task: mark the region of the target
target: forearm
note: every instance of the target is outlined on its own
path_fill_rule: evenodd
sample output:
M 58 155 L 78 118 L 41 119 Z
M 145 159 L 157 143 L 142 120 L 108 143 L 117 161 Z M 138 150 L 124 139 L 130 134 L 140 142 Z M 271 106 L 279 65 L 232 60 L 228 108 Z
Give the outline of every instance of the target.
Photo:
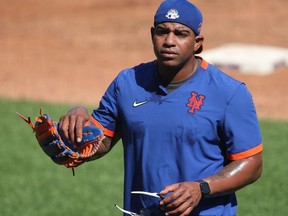
M 234 192 L 252 183 L 258 179 L 261 175 L 262 171 L 262 153 L 258 154 L 241 160 L 233 161 L 222 169 L 221 171 L 214 175 L 203 179 L 208 182 L 211 190 L 211 195 L 220 195 L 229 193 Z
M 111 138 L 112 137 L 107 137 L 107 135 L 102 141 L 102 142 L 99 148 L 94 156 L 88 159 L 90 160 L 87 161 L 92 161 L 100 158 L 107 154 L 113 147 L 113 146 L 119 141 Z

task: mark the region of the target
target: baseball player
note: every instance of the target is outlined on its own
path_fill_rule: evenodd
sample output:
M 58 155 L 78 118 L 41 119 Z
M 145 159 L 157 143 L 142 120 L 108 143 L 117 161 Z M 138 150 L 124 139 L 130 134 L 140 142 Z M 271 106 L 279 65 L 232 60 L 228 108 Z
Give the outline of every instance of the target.
M 235 192 L 257 180 L 261 176 L 262 168 L 262 140 L 256 112 L 251 95 L 244 83 L 230 77 L 197 55 L 201 53 L 204 38 L 200 33 L 202 22 L 202 15 L 199 9 L 193 4 L 185 0 L 165 0 L 159 7 L 154 17 L 154 25 L 151 29 L 151 35 L 156 59 L 122 71 L 111 83 L 101 100 L 99 108 L 95 109 L 90 116 L 84 107 L 76 107 L 60 118 L 59 125 L 62 136 L 76 144 L 82 140 L 82 127 L 92 123 L 96 126 L 104 129 L 105 138 L 94 159 L 101 157 L 110 151 L 121 137 L 123 143 L 125 168 L 124 209 L 133 212 L 138 212 L 149 209 L 149 215 L 163 216 L 168 215 L 236 215 L 237 202 Z M 134 191 L 156 192 L 159 196 L 146 196 L 142 194 L 133 194 Z

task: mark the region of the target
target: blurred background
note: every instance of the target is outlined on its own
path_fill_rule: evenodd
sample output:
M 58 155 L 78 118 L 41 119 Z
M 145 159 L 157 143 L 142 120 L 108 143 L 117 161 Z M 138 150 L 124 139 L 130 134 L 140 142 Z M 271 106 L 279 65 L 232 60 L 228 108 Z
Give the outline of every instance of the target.
M 99 100 L 111 81 L 122 69 L 155 59 L 152 48 L 150 34 L 154 14 L 160 3 L 160 0 L 112 0 L 108 1 L 92 0 L 0 0 L 0 173 L 0 216 L 36 216 L 91 215 L 112 216 L 123 215 L 114 207 L 114 203 L 122 207 L 123 185 L 123 157 L 121 144 L 117 145 L 107 156 L 94 163 L 88 163 L 76 169 L 76 176 L 72 177 L 72 171 L 52 163 L 39 147 L 30 127 L 15 115 L 15 111 L 32 118 L 38 115 L 40 106 L 45 113 L 49 113 L 55 121 L 73 105 L 86 105 L 90 111 L 98 105 Z M 238 192 L 239 206 L 239 215 L 251 216 L 260 215 L 288 215 L 287 200 L 288 189 L 287 184 L 288 165 L 286 165 L 288 138 L 288 68 L 284 65 L 263 76 L 252 72 L 245 74 L 240 71 L 224 70 L 230 75 L 245 82 L 252 93 L 259 117 L 264 142 L 264 168 L 262 177 L 258 182 Z M 239 43 L 288 49 L 288 0 L 282 0 L 193 0 L 202 11 L 204 18 L 202 33 L 205 37 L 204 52 L 229 43 Z M 255 58 L 260 67 L 261 54 Z M 256 57 L 250 55 L 247 48 L 247 56 Z
M 108 85 L 120 70 L 154 59 L 150 37 L 150 27 L 152 26 L 154 13 L 161 1 L 157 0 L 150 1 L 144 0 L 113 0 L 109 1 L 91 0 L 71 0 L 67 1 L 49 0 L 0 0 L 0 96 L 12 98 L 24 98 L 45 101 L 86 104 L 96 106 L 98 102 Z M 195 0 L 194 2 L 202 10 L 204 18 L 202 33 L 205 37 L 204 49 L 208 50 L 232 42 L 273 46 L 281 48 L 288 48 L 288 21 L 287 17 L 288 5 L 288 0 L 244 0 L 240 1 L 234 0 L 227 1 L 221 0 Z M 232 73 L 231 75 L 244 81 L 252 92 L 259 116 L 266 118 L 288 119 L 288 84 L 288 72 L 286 67 L 266 76 L 249 76 L 238 73 Z

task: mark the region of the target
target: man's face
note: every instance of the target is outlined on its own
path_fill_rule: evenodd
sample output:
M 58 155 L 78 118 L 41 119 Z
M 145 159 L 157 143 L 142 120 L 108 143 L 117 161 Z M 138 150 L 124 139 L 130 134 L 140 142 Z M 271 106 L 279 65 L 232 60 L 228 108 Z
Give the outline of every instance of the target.
M 158 62 L 166 66 L 171 67 L 183 66 L 189 61 L 194 59 L 194 55 L 196 50 L 201 46 L 203 39 L 202 35 L 195 37 L 194 32 L 188 27 L 179 23 L 165 22 L 166 23 L 161 23 L 154 28 L 151 28 L 151 32 L 152 40 L 154 48 L 154 52 L 158 60 Z

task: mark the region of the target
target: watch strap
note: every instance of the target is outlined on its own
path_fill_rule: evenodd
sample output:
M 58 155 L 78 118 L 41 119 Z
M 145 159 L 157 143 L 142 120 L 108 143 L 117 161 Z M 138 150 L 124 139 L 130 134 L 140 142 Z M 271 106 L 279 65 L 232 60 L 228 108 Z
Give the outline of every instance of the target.
M 211 191 L 210 190 L 209 184 L 203 180 L 197 180 L 196 182 L 200 183 L 199 184 L 202 196 L 202 200 L 203 199 L 207 198 L 210 194 Z

